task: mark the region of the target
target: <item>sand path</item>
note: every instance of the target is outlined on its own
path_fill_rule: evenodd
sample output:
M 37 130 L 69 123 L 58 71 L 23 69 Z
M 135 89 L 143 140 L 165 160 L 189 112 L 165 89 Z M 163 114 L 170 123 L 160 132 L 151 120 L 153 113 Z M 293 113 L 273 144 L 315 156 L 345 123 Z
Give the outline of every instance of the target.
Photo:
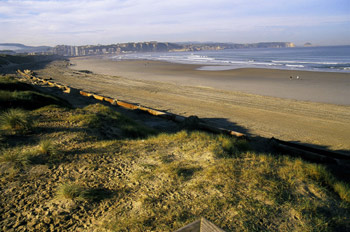
M 208 81 L 213 74 L 209 71 L 201 71 L 202 77 L 198 76 L 195 65 L 180 65 L 161 62 L 147 62 L 149 71 L 145 71 L 145 63 L 138 61 L 124 61 L 119 64 L 119 71 L 115 74 L 120 76 L 96 74 L 96 73 L 109 73 L 116 69 L 107 61 L 92 59 L 74 59 L 70 61 L 78 65 L 72 67 L 79 70 L 85 69 L 92 70 L 95 74 L 88 74 L 67 68 L 64 62 L 54 62 L 45 69 L 38 71 L 39 75 L 52 78 L 56 81 L 75 87 L 132 102 L 186 116 L 196 115 L 209 121 L 214 124 L 242 132 L 264 137 L 274 137 L 289 141 L 294 141 L 326 147 L 333 150 L 340 150 L 350 153 L 350 106 L 300 101 L 258 95 L 212 87 Z M 265 77 L 271 81 L 275 78 L 278 86 L 281 81 L 279 77 L 285 71 L 271 70 L 260 70 Z M 240 70 L 237 75 L 241 74 L 240 78 L 251 75 L 259 70 Z M 228 78 L 230 72 L 223 71 L 219 78 Z M 325 78 L 330 74 L 313 73 L 309 76 L 316 75 Z M 343 81 L 350 75 L 336 75 Z M 102 72 L 98 71 L 101 66 L 107 68 Z M 169 79 L 160 78 L 165 73 Z M 187 75 L 180 75 L 184 71 Z

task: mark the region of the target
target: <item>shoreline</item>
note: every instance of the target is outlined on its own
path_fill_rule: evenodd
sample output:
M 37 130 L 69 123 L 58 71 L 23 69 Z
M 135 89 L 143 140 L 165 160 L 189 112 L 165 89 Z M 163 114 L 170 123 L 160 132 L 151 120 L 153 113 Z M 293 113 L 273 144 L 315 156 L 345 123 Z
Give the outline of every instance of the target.
M 112 60 L 105 57 L 80 57 L 78 58 L 71 58 L 70 62 L 75 65 L 69 67 L 75 70 L 89 70 L 94 73 L 99 74 L 124 77 L 136 80 L 167 82 L 181 86 L 197 86 L 229 91 L 236 91 L 265 96 L 270 96 L 280 98 L 340 105 L 350 105 L 350 73 L 323 72 L 275 69 L 253 68 L 243 68 L 217 71 L 197 70 L 204 65 L 190 64 L 183 64 L 160 61 L 140 60 Z

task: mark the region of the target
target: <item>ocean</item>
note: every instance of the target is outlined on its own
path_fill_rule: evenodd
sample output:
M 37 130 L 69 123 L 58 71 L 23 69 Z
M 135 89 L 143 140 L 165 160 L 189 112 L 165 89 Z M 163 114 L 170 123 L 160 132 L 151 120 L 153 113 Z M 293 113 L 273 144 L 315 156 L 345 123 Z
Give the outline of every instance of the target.
M 276 69 L 299 70 L 337 72 L 350 72 L 350 46 L 330 46 L 326 47 L 305 47 L 283 48 L 265 48 L 243 49 L 232 49 L 212 51 L 180 52 L 161 52 L 139 53 L 134 53 L 118 55 L 111 58 L 115 60 L 128 59 L 134 59 L 157 60 L 178 63 L 203 65 L 199 70 L 225 70 L 241 68 L 265 68 Z

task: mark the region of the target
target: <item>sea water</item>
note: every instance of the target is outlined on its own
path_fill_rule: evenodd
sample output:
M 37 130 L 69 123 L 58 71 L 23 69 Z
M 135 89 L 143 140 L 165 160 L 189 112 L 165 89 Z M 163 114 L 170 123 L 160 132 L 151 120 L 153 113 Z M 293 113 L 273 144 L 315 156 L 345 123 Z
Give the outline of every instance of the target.
M 136 53 L 124 54 L 111 57 L 116 60 L 125 59 L 134 59 L 157 60 L 178 63 L 203 65 L 199 70 L 225 70 L 241 68 L 268 68 L 277 69 L 300 70 L 316 71 L 339 72 L 350 72 L 350 46 L 330 46 L 326 47 L 305 47 L 283 48 L 263 48 L 241 49 L 233 49 L 209 51 L 181 52 L 162 52 Z

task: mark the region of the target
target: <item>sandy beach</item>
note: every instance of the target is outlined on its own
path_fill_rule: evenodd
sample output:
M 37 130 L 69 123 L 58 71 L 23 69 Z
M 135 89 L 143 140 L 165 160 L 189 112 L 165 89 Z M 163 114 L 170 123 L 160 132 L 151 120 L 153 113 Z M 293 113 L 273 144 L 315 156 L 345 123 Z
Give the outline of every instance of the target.
M 54 62 L 42 70 L 36 70 L 41 77 L 52 77 L 54 81 L 119 99 L 186 116 L 195 115 L 215 125 L 256 136 L 269 138 L 274 137 L 289 141 L 294 141 L 340 151 L 350 153 L 350 93 L 349 89 L 350 73 L 331 73 L 261 69 L 244 69 L 221 71 L 204 71 L 196 70 L 201 66 L 177 64 L 155 61 L 132 60 L 128 61 L 116 61 L 100 58 L 83 58 L 70 59 L 71 66 L 62 61 Z M 79 70 L 89 70 L 94 73 L 79 72 Z
M 218 71 L 202 71 L 197 69 L 201 67 L 200 65 L 188 65 L 156 61 L 138 60 L 130 61 L 126 60 L 120 61 L 115 61 L 105 58 L 98 59 L 94 58 L 77 58 L 71 59 L 72 69 L 81 70 L 87 69 L 99 74 L 118 76 L 139 80 L 147 80 L 164 82 L 168 82 L 182 86 L 192 86 L 207 87 L 229 91 L 241 91 L 247 93 L 283 98 L 306 101 L 346 105 L 350 105 L 350 73 L 320 72 L 299 71 L 293 70 L 259 69 L 241 69 Z

